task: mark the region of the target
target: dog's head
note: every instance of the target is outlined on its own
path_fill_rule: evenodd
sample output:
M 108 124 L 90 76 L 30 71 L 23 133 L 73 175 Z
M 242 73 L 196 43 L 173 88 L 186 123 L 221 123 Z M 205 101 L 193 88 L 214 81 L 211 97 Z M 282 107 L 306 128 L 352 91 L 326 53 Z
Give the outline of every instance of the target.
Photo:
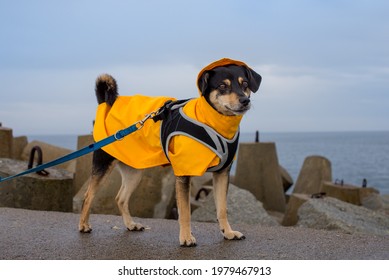
M 250 98 L 251 92 L 256 92 L 260 85 L 262 79 L 260 75 L 243 63 L 239 62 L 239 64 L 230 64 L 222 66 L 217 66 L 209 70 L 203 70 L 199 75 L 198 82 L 198 86 L 201 93 L 212 107 L 220 113 L 224 115 L 242 115 L 249 110 L 251 105 Z

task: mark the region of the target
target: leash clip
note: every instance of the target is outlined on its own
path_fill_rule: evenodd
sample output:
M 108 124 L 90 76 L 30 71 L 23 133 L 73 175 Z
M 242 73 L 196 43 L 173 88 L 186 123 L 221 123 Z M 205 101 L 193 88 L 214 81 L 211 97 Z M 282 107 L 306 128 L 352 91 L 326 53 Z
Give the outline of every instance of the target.
M 152 117 L 152 118 L 154 121 L 155 122 L 162 120 L 164 120 L 166 118 L 166 114 L 167 114 L 166 110 L 170 110 L 172 105 L 174 104 L 173 101 L 174 100 L 169 100 L 165 102 L 164 105 L 157 110 Z
M 159 114 L 160 108 L 159 110 L 151 112 L 151 113 L 145 115 L 145 117 L 141 120 L 136 123 L 137 125 L 137 129 L 141 129 L 144 125 L 147 120 L 151 118 L 153 119 Z

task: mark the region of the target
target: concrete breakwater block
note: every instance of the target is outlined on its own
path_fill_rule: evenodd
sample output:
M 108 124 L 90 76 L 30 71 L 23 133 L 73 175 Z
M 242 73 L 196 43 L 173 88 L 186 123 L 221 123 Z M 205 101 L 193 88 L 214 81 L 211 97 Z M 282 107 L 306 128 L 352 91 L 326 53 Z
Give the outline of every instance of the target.
M 22 208 L 36 210 L 59 211 L 68 212 L 72 212 L 72 201 L 73 179 L 72 173 L 60 169 L 50 168 L 46 170 L 49 172 L 49 176 L 43 176 L 33 173 L 0 183 L 0 207 L 5 207 Z M 27 162 L 10 159 L 0 158 L 0 176 L 4 178 L 10 176 L 23 172 L 27 169 Z
M 131 215 L 136 217 L 151 218 L 167 218 L 170 214 L 174 202 L 175 188 L 175 177 L 171 167 L 153 167 L 145 170 L 140 184 L 131 196 L 129 206 Z M 92 204 L 91 213 L 100 214 L 111 214 L 120 215 L 115 198 L 121 186 L 121 179 L 120 172 L 115 168 L 105 181 L 100 189 L 97 193 Z M 88 180 L 82 187 L 73 199 L 73 211 L 77 213 L 81 212 L 84 196 L 88 187 Z
M 161 218 L 165 218 L 170 215 L 171 210 L 173 206 L 175 194 L 175 177 L 172 168 L 170 167 L 155 167 L 147 169 L 144 171 L 142 179 L 139 186 L 130 198 L 130 209 L 134 216 L 140 217 Z
M 289 173 L 284 167 L 280 165 L 279 167 L 282 181 L 282 185 L 283 185 L 284 192 L 287 192 L 289 189 L 294 183 L 293 179 Z
M 311 198 L 312 197 L 306 194 L 298 194 L 294 193 L 290 196 L 286 209 L 285 214 L 284 216 L 281 224 L 284 226 L 293 226 L 297 224 L 298 220 L 299 219 L 297 214 L 300 207 L 300 206 Z
M 324 195 L 321 197 L 332 197 L 348 203 L 368 208 L 372 210 L 379 210 L 383 212 L 387 209 L 389 209 L 389 203 L 387 208 L 385 208 L 385 198 L 378 195 L 378 191 L 373 188 L 364 188 L 347 185 L 337 185 L 330 182 L 323 182 L 320 195 Z M 286 209 L 285 214 L 283 218 L 282 225 L 287 226 L 291 226 L 296 225 L 299 219 L 298 214 L 298 209 L 307 201 L 311 199 L 311 195 L 294 193 L 290 197 Z
M 98 214 L 107 214 L 120 215 L 120 212 L 115 201 L 115 198 L 120 188 L 121 184 L 121 177 L 120 173 L 118 169 L 114 168 L 108 176 L 102 183 L 101 187 L 95 196 L 91 209 L 91 213 Z M 89 185 L 89 178 L 85 182 L 80 189 L 73 198 L 73 212 L 80 213 L 82 208 L 83 203 L 85 194 Z M 89 170 L 89 177 L 90 177 L 91 170 Z
M 191 178 L 190 182 L 191 188 L 190 186 L 191 192 L 190 198 L 191 206 L 191 210 L 192 212 L 199 207 L 201 207 L 209 194 L 213 191 L 213 176 L 211 172 L 207 172 L 202 176 L 195 176 Z M 174 196 L 173 206 L 174 205 L 176 205 L 176 200 Z M 174 216 L 170 218 L 178 218 Z
M 231 184 L 230 183 L 227 199 L 228 219 L 231 224 L 257 224 L 267 226 L 279 226 L 279 223 L 268 214 L 263 207 L 262 203 L 256 199 L 252 193 L 244 189 Z M 216 206 L 214 201 L 213 192 L 210 192 L 202 206 L 194 210 L 192 214 L 192 220 L 202 222 L 217 222 Z
M 286 201 L 285 199 L 283 183 L 277 156 L 275 143 L 265 143 L 241 143 L 239 146 L 239 150 L 234 184 L 242 188 L 249 190 L 258 200 L 262 202 L 265 209 L 281 212 L 285 212 Z
M 22 154 L 24 149 L 28 144 L 28 140 L 27 136 L 19 136 L 13 138 L 13 155 L 12 157 L 13 159 L 22 160 Z
M 0 158 L 12 158 L 13 144 L 13 134 L 12 129 L 0 126 Z
M 30 156 L 31 149 L 35 146 L 39 146 L 42 150 L 43 158 L 43 163 L 46 163 L 73 152 L 72 150 L 60 147 L 43 142 L 39 141 L 33 141 L 29 143 L 28 143 L 26 147 L 25 147 L 21 156 L 22 160 L 28 161 Z M 75 169 L 75 162 L 74 160 L 63 163 L 57 166 L 59 168 L 65 169 L 70 172 L 74 173 Z
M 374 193 L 378 194 L 379 191 L 371 187 L 363 188 L 351 185 L 341 185 L 330 182 L 324 181 L 321 186 L 320 191 L 325 193 L 328 196 L 336 198 L 345 202 L 351 203 L 358 206 L 363 205 L 364 198 L 369 196 L 369 195 Z
M 389 235 L 389 217 L 376 211 L 371 210 L 364 207 L 358 206 L 330 197 L 324 197 L 326 198 L 314 199 L 310 199 L 299 208 L 298 213 L 299 219 L 297 226 L 328 230 L 338 230 L 347 233 L 364 233 L 380 235 Z
M 319 192 L 323 181 L 332 181 L 332 175 L 331 162 L 324 157 L 320 156 L 310 156 L 305 158 L 304 162 L 297 179 L 296 183 L 294 187 L 293 193 L 302 193 L 311 195 Z

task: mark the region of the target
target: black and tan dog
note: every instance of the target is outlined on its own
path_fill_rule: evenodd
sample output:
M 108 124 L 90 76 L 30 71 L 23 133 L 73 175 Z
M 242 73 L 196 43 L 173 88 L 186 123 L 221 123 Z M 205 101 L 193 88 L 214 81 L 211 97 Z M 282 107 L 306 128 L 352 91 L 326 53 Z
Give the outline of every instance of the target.
M 180 228 L 179 241 L 182 246 L 196 246 L 196 238 L 191 234 L 190 215 L 190 177 L 203 175 L 207 171 L 213 172 L 214 195 L 220 229 L 225 239 L 238 240 L 246 238 L 242 233 L 232 230 L 227 218 L 227 193 L 230 167 L 236 151 L 239 135 L 239 125 L 243 115 L 250 107 L 250 93 L 258 91 L 262 77 L 242 62 L 225 58 L 210 64 L 199 72 L 197 81 L 200 97 L 183 102 L 174 103 L 159 122 L 147 121 L 143 128 L 123 139 L 94 152 L 92 173 L 88 189 L 85 195 L 79 226 L 80 232 L 90 232 L 89 215 L 91 204 L 103 178 L 107 175 L 116 161 L 122 176 L 122 185 L 117 195 L 116 200 L 126 226 L 131 232 L 145 229 L 142 225 L 133 221 L 129 211 L 129 198 L 140 182 L 143 169 L 155 166 L 171 165 L 176 176 L 176 193 Z M 143 118 L 146 114 L 156 110 L 165 104 L 172 97 L 118 96 L 116 81 L 110 75 L 101 75 L 96 82 L 96 94 L 99 105 L 97 111 L 93 137 L 98 141 L 122 129 Z

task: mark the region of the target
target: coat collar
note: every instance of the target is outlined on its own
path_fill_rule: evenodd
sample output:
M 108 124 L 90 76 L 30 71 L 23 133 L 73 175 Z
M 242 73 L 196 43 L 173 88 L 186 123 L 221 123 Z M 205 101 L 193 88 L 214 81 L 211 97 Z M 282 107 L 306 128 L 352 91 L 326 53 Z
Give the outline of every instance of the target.
M 205 97 L 201 96 L 201 97 L 193 99 L 186 104 L 183 110 L 185 114 L 192 118 L 209 126 L 212 128 L 224 137 L 231 140 L 239 129 L 239 125 L 243 116 L 242 115 L 230 116 L 223 115 L 218 112 L 206 101 Z

